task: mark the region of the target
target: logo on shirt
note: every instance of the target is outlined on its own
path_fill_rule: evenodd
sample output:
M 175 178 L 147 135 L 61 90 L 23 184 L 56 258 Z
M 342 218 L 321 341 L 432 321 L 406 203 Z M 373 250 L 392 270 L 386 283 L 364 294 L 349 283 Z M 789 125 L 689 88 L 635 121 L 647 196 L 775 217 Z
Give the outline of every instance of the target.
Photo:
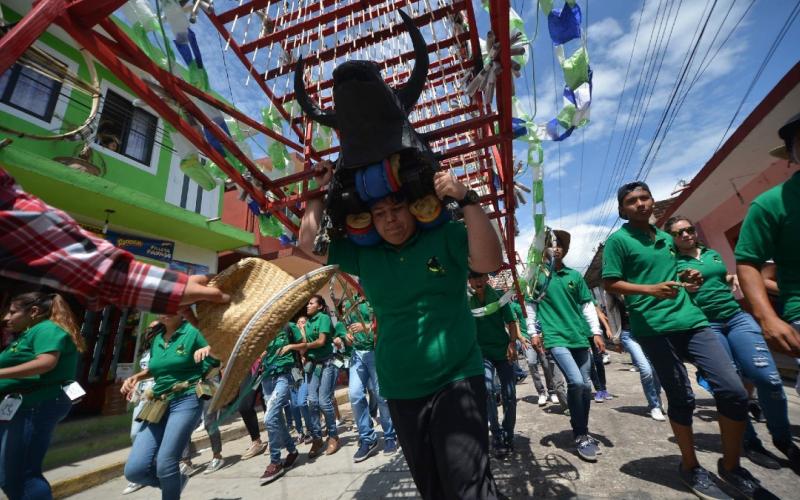
M 575 282 L 571 280 L 568 282 L 568 286 L 570 289 L 574 289 L 575 287 Z
M 176 352 L 176 354 L 182 356 L 186 354 L 183 344 L 181 344 L 177 347 Z
M 446 272 L 445 268 L 441 265 L 436 256 L 432 256 L 427 262 L 427 270 L 436 276 L 441 276 L 439 277 L 445 276 Z

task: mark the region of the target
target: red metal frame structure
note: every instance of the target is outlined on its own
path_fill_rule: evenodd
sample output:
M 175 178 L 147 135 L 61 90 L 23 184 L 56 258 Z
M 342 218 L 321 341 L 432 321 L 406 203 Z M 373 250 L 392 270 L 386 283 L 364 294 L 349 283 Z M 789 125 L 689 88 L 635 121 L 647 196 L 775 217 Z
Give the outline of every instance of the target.
M 473 0 L 240 0 L 238 6 L 208 14 L 208 19 L 274 108 L 284 117 L 288 134 L 274 132 L 255 119 L 205 93 L 156 65 L 109 17 L 125 0 L 39 0 L 28 14 L 0 40 L 0 73 L 9 68 L 52 22 L 60 26 L 218 166 L 264 209 L 276 215 L 295 234 L 298 226 L 283 211 L 301 215 L 296 203 L 315 195 L 319 191 L 290 192 L 289 187 L 299 182 L 306 188 L 312 161 L 336 157 L 337 144 L 318 152 L 311 144 L 317 126 L 303 117 L 294 102 L 292 79 L 295 59 L 302 54 L 306 61 L 309 94 L 324 108 L 331 105 L 332 69 L 345 59 L 369 59 L 378 62 L 388 83 L 402 86 L 413 64 L 413 51 L 396 10 L 403 7 L 415 21 L 429 45 L 430 68 L 427 85 L 410 118 L 420 132 L 426 134 L 443 165 L 480 192 L 484 206 L 491 207 L 490 216 L 498 222 L 508 264 L 516 284 L 516 267 L 511 103 L 512 91 L 508 0 L 489 0 L 491 28 L 500 44 L 500 67 L 495 96 L 466 96 L 464 88 L 477 69 L 474 54 L 480 54 Z M 272 180 L 197 106 L 197 100 L 209 104 L 273 140 L 280 141 L 303 158 L 305 170 Z M 243 176 L 180 115 L 186 112 L 209 130 L 248 171 Z M 167 103 L 131 66 L 151 75 L 173 100 Z M 458 30 L 456 24 L 468 26 L 466 31 Z

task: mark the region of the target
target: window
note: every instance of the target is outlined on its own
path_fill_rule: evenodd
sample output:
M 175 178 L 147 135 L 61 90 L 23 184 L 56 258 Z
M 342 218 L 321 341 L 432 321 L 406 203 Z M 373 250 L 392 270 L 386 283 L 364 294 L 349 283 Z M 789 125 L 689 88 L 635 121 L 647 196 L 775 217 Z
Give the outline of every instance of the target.
M 28 67 L 19 64 L 15 64 L 0 76 L 0 102 L 25 113 L 47 122 L 52 120 L 54 112 L 62 86 L 61 82 L 50 78 Z M 56 71 L 65 72 L 65 69 L 57 68 Z
M 100 119 L 96 142 L 102 146 L 146 165 L 149 165 L 154 144 L 158 120 L 155 116 L 142 109 L 134 107 L 131 101 L 110 90 L 107 90 Z

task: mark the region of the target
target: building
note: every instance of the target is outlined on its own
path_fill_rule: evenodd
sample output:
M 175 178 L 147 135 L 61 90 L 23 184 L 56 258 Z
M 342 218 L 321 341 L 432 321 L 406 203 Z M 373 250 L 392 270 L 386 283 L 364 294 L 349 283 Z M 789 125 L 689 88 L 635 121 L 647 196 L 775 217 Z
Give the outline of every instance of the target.
M 86 56 L 64 31 L 53 26 L 33 46 L 48 56 L 48 73 L 22 60 L 0 76 L 0 138 L 0 166 L 10 172 L 27 191 L 70 214 L 86 228 L 124 248 L 144 262 L 192 273 L 216 272 L 218 252 L 253 245 L 253 234 L 220 221 L 223 198 L 222 184 L 206 191 L 184 174 L 168 125 L 156 112 L 141 103 L 130 89 L 109 71 Z M 119 402 L 114 380 L 131 372 L 138 347 L 137 340 L 152 316 L 110 307 L 98 312 L 78 310 L 83 316 L 82 331 L 88 346 L 78 377 L 89 393 L 77 413 L 124 412 L 124 402 Z M 93 124 L 83 130 L 82 140 L 37 140 L 18 133 L 51 135 L 73 129 L 91 116 L 92 97 L 77 87 L 93 80 L 89 64 L 93 66 L 101 96 Z M 30 2 L 4 1 L 2 6 L 5 19 L 13 22 L 30 7 Z

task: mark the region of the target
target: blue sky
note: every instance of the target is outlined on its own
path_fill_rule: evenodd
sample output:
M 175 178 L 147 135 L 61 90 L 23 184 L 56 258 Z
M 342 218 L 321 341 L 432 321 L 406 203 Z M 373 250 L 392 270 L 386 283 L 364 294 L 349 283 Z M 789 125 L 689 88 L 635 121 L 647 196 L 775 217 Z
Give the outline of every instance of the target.
M 688 93 L 678 92 L 682 104 L 673 116 L 656 159 L 648 163 L 646 179 L 658 200 L 669 196 L 680 180 L 690 180 L 718 147 L 738 107 L 780 29 L 797 2 L 786 0 L 577 0 L 582 9 L 593 76 L 591 123 L 561 143 L 545 142 L 545 185 L 548 226 L 569 230 L 573 235 L 568 264 L 582 271 L 596 248 L 617 221 L 613 191 L 622 183 L 635 180 L 690 49 L 694 44 L 700 24 L 709 19 L 686 75 L 686 84 L 694 82 Z M 541 124 L 555 116 L 562 104 L 563 75 L 555 62 L 545 15 L 538 13 L 536 0 L 512 0 L 511 4 L 525 21 L 527 34 L 534 38 L 532 56 L 515 86 L 523 107 Z M 221 52 L 224 44 L 204 16 L 200 16 L 196 29 L 213 87 L 255 119 L 266 104 L 265 96 L 252 80 L 245 86 L 246 73 L 231 51 Z M 726 134 L 730 135 L 761 99 L 798 60 L 796 46 L 800 36 L 800 23 L 793 22 Z M 524 257 L 533 235 L 530 205 L 519 207 L 520 236 L 516 240 L 517 251 Z M 490 19 L 477 0 L 473 0 L 481 38 L 485 38 Z M 217 0 L 217 9 L 223 11 L 239 3 L 229 0 Z M 516 157 L 525 158 L 526 146 L 519 142 L 515 148 Z M 580 46 L 577 40 L 566 44 L 567 56 Z M 266 155 L 256 143 L 251 146 L 255 157 Z M 517 180 L 530 186 L 530 173 Z M 649 47 L 658 57 L 646 57 Z

